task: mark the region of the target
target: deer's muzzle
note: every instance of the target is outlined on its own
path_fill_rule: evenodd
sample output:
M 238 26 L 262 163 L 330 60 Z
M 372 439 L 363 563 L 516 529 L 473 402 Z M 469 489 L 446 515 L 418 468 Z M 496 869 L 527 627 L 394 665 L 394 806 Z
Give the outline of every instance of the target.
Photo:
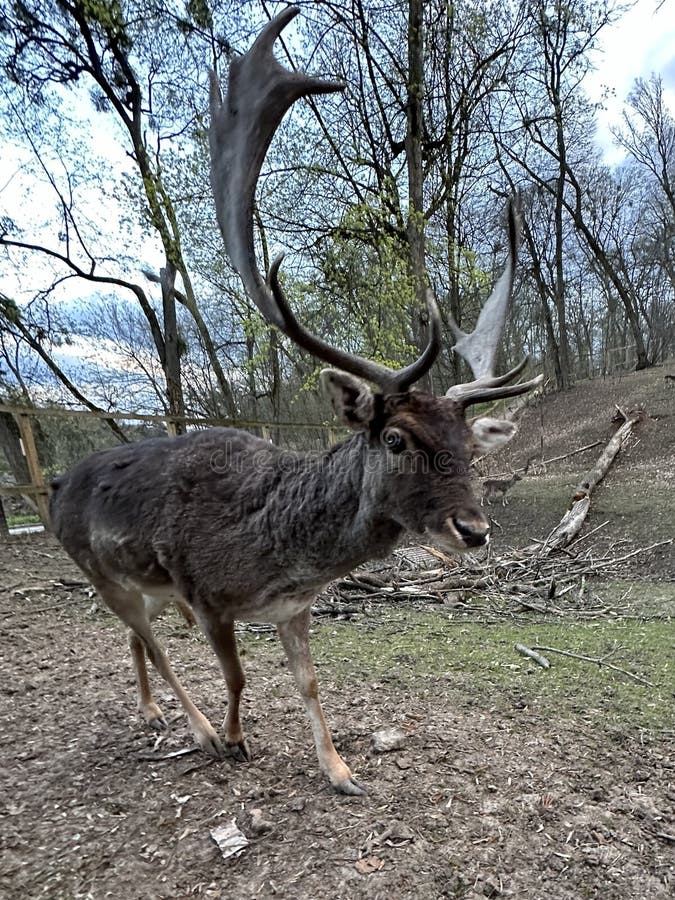
M 458 515 L 446 519 L 446 532 L 457 549 L 463 550 L 485 546 L 489 540 L 490 527 L 488 522 L 483 516 L 479 515 Z

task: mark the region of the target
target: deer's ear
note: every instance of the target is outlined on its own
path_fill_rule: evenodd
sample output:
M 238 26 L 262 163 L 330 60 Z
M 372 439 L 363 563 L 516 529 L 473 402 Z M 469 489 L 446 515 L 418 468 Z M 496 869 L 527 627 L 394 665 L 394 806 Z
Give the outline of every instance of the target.
M 352 375 L 333 369 L 326 369 L 321 372 L 321 382 L 329 397 L 336 415 L 342 424 L 354 430 L 364 430 L 368 428 L 374 416 L 374 400 L 372 391 L 365 383 Z
M 482 417 L 473 421 L 471 428 L 474 443 L 475 455 L 483 455 L 493 452 L 513 438 L 517 431 L 517 426 L 509 421 Z

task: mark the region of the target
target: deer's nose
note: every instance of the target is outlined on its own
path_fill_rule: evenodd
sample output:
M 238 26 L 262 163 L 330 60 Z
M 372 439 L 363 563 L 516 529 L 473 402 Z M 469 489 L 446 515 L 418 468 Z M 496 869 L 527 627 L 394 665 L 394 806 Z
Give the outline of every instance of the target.
M 481 518 L 477 519 L 463 518 L 458 516 L 452 518 L 452 524 L 463 540 L 468 547 L 479 547 L 484 545 L 488 542 L 489 536 L 489 524 Z

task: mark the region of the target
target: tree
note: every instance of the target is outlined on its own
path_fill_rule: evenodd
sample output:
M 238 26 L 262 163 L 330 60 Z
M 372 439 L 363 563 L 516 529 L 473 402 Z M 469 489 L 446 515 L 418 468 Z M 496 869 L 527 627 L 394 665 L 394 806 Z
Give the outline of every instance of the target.
M 642 229 L 648 233 L 643 243 L 642 250 L 645 262 L 651 259 L 664 270 L 670 283 L 671 297 L 675 287 L 675 120 L 664 100 L 662 78 L 654 74 L 648 80 L 637 79 L 629 96 L 623 118 L 623 127 L 615 130 L 615 137 L 626 150 L 638 171 L 636 175 L 644 185 L 641 221 Z M 658 341 L 663 352 L 672 334 L 673 317 L 657 313 L 653 321 L 658 331 Z
M 191 3 L 188 12 L 192 21 L 183 20 L 182 32 L 169 5 L 111 0 L 60 0 L 56 5 L 39 0 L 17 3 L 10 14 L 4 15 L 3 32 L 14 40 L 5 39 L 4 69 L 16 87 L 14 104 L 49 103 L 52 85 L 87 83 L 96 109 L 111 113 L 127 138 L 137 178 L 138 194 L 147 226 L 159 237 L 165 258 L 160 273 L 162 301 L 162 324 L 138 286 L 123 285 L 133 291 L 145 313 L 165 375 L 169 409 L 176 416 L 184 415 L 180 362 L 181 349 L 176 323 L 176 301 L 183 305 L 192 317 L 217 382 L 224 413 L 235 415 L 231 389 L 198 304 L 184 253 L 174 202 L 167 189 L 163 173 L 164 146 L 193 126 L 192 105 L 184 102 L 193 66 L 187 44 L 198 28 L 209 32 L 209 50 L 217 55 L 227 51 L 227 42 L 217 40 L 211 28 L 211 19 L 205 4 Z M 79 270 L 70 253 L 69 236 L 79 239 L 76 221 L 71 211 L 64 208 L 65 249 L 55 250 L 3 236 L 3 245 L 48 253 L 82 277 L 94 276 L 96 260 L 89 254 L 89 270 Z

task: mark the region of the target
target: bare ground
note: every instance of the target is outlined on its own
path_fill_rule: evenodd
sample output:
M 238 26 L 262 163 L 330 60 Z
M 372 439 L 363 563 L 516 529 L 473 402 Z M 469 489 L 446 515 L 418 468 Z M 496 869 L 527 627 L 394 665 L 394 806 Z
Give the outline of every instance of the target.
M 160 743 L 135 714 L 132 672 L 120 623 L 92 606 L 86 588 L 54 585 L 82 578 L 49 537 L 0 544 L 0 743 L 0 896 L 11 898 L 267 898 L 465 898 L 498 897 L 646 900 L 672 898 L 675 881 L 675 733 L 667 728 L 644 731 L 630 725 L 608 725 L 584 710 L 581 696 L 577 715 L 558 718 L 515 695 L 485 695 L 451 671 L 405 680 L 395 670 L 370 682 L 346 659 L 323 665 L 320 674 L 324 703 L 341 751 L 369 792 L 366 798 L 349 799 L 333 794 L 318 772 L 308 727 L 278 643 L 268 634 L 243 636 L 248 684 L 244 714 L 253 759 L 250 763 L 212 762 L 199 753 L 166 760 L 146 758 L 191 746 L 185 722 L 172 698 L 158 685 L 158 697 L 173 727 Z M 224 694 L 216 663 L 200 639 L 171 614 L 158 625 L 161 638 L 196 702 L 218 723 L 223 716 Z M 251 843 L 239 858 L 222 859 L 209 830 L 234 818 Z M 409 733 L 401 751 L 375 756 L 370 749 L 371 732 L 394 723 Z
M 675 370 L 675 362 L 669 366 L 579 383 L 564 393 L 551 394 L 535 401 L 519 419 L 519 432 L 501 453 L 489 456 L 481 468 L 481 475 L 507 473 L 532 461 L 531 472 L 508 493 L 509 506 L 493 505 L 489 510 L 495 522 L 493 533 L 496 549 L 521 546 L 546 536 L 557 524 L 582 476 L 593 464 L 619 424 L 612 421 L 617 403 L 624 412 L 642 410 L 645 416 L 613 464 L 605 481 L 594 491 L 585 531 L 609 522 L 594 537 L 600 551 L 621 540 L 629 550 L 675 536 L 675 387 L 664 379 L 664 373 Z M 675 577 L 675 543 L 633 564 L 634 575 Z M 600 445 L 542 468 L 538 461 L 566 454 L 598 441 Z

